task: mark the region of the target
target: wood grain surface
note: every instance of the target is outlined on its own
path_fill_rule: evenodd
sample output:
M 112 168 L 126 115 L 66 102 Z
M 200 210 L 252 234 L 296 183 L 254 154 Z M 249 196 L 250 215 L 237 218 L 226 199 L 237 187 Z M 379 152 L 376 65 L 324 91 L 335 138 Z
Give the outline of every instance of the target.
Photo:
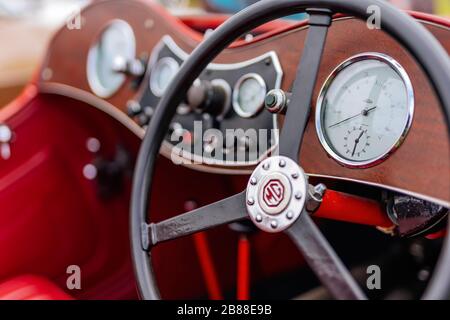
M 448 135 L 438 101 L 431 86 L 424 73 L 411 56 L 394 40 L 381 30 L 369 30 L 363 22 L 353 18 L 342 18 L 334 21 L 330 29 L 315 92 L 310 120 L 306 130 L 300 156 L 305 171 L 311 174 L 360 181 L 371 184 L 380 185 L 393 189 L 405 190 L 450 203 L 450 164 Z M 412 127 L 406 139 L 399 149 L 384 162 L 368 169 L 351 169 L 343 167 L 328 156 L 317 138 L 314 121 L 314 112 L 316 100 L 323 82 L 335 67 L 351 56 L 365 52 L 379 52 L 391 56 L 405 68 L 411 79 L 415 93 L 415 112 Z M 183 50 L 190 52 L 201 40 L 201 36 L 188 28 L 158 6 L 141 2 L 115 0 L 107 2 L 99 2 L 89 7 L 82 13 L 84 23 L 81 30 L 70 30 L 63 28 L 55 35 L 40 73 L 48 72 L 46 79 L 40 77 L 38 81 L 39 86 L 57 83 L 80 89 L 92 96 L 86 77 L 86 64 L 88 51 L 104 28 L 114 19 L 122 19 L 128 22 L 134 30 L 137 41 L 137 52 L 139 56 L 148 56 L 163 35 L 170 35 Z M 297 65 L 302 53 L 307 27 L 300 25 L 267 37 L 257 37 L 251 42 L 236 45 L 222 52 L 214 62 L 233 63 L 253 58 L 269 51 L 275 51 L 279 57 L 284 73 L 282 88 L 288 91 L 293 81 Z M 118 92 L 106 101 L 124 112 L 126 102 L 137 94 L 128 81 Z M 437 24 L 422 22 L 439 40 L 450 53 L 450 30 Z

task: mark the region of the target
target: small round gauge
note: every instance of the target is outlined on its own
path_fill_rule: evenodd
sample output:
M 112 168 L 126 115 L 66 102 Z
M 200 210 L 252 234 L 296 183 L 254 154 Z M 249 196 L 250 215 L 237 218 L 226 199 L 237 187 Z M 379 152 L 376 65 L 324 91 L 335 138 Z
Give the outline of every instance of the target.
M 152 72 L 150 78 L 150 88 L 152 92 L 155 96 L 160 97 L 163 95 L 167 88 L 170 83 L 176 75 L 179 69 L 179 65 L 177 61 L 171 57 L 164 57 L 156 62 L 156 65 L 152 68 Z
M 129 24 L 122 20 L 114 20 L 102 33 L 95 44 L 91 48 L 88 55 L 87 68 L 87 73 L 88 81 L 92 91 L 97 95 L 103 98 L 107 98 L 113 95 L 123 84 L 126 79 L 126 76 L 113 70 L 117 59 L 132 60 L 136 54 L 136 46 L 135 37 L 132 29 Z
M 340 65 L 326 80 L 319 97 L 316 109 L 316 128 L 321 143 L 328 153 L 341 164 L 351 167 L 368 167 L 377 164 L 398 148 L 403 141 L 411 125 L 414 111 L 414 95 L 411 82 L 406 72 L 400 64 L 390 57 L 379 53 L 367 53 L 352 57 Z
M 241 77 L 237 82 L 234 88 L 233 95 L 233 100 L 232 104 L 235 111 L 238 115 L 244 118 L 249 118 L 257 115 L 259 111 L 263 108 L 264 104 L 265 97 L 267 92 L 267 87 L 265 82 L 263 78 L 259 75 L 255 73 L 250 73 Z

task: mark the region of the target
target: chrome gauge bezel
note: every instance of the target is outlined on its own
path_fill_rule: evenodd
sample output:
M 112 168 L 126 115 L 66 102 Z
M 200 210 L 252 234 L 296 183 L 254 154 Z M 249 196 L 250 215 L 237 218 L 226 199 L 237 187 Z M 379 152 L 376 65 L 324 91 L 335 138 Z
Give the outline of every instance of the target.
M 393 58 L 385 54 L 374 52 L 369 52 L 353 56 L 343 62 L 337 67 L 332 72 L 328 77 L 322 87 L 316 104 L 315 123 L 317 133 L 320 143 L 329 155 L 340 164 L 346 167 L 353 168 L 366 168 L 374 166 L 384 161 L 398 149 L 405 139 L 412 125 L 415 104 L 414 99 L 414 90 L 410 78 L 402 65 Z M 372 159 L 364 161 L 355 161 L 347 159 L 339 155 L 328 142 L 323 127 L 323 111 L 325 98 L 329 88 L 340 72 L 351 65 L 365 60 L 375 60 L 383 62 L 392 68 L 400 77 L 405 85 L 407 97 L 408 117 L 405 127 L 401 135 L 397 140 L 386 152 Z
M 166 88 L 163 89 L 158 86 L 157 81 L 157 76 L 159 76 L 158 70 L 160 69 L 162 65 L 166 65 L 171 69 L 171 73 L 175 76 L 177 73 L 180 67 L 178 63 L 174 58 L 170 57 L 163 57 L 156 62 L 153 67 L 152 70 L 149 81 L 149 85 L 152 92 L 156 97 L 161 97 L 164 93 Z
M 251 118 L 255 116 L 263 109 L 264 105 L 264 100 L 263 98 L 261 103 L 254 112 L 246 112 L 242 107 L 239 102 L 239 96 L 241 92 L 241 87 L 244 82 L 250 79 L 256 80 L 259 85 L 263 92 L 264 90 L 264 98 L 267 93 L 267 86 L 263 78 L 259 74 L 255 73 L 248 73 L 239 78 L 235 85 L 233 90 L 232 103 L 234 111 L 240 116 L 244 118 Z
M 116 85 L 110 88 L 103 86 L 100 80 L 97 68 L 98 48 L 102 37 L 106 31 L 113 28 L 124 34 L 127 41 L 127 55 L 126 59 L 133 59 L 136 54 L 136 40 L 134 32 L 131 26 L 123 20 L 115 19 L 108 24 L 101 32 L 89 50 L 87 61 L 87 78 L 91 91 L 99 97 L 104 98 L 109 98 L 117 92 L 123 85 L 126 80 L 126 76 L 122 74 L 117 74 L 117 77 L 121 79 Z

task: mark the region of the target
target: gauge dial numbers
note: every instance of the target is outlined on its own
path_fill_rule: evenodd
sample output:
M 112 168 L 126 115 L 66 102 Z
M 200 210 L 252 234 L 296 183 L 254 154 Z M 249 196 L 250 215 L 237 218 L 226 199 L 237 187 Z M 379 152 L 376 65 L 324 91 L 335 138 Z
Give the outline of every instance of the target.
M 414 95 L 411 82 L 405 70 L 393 59 L 385 55 L 377 53 L 368 53 L 353 57 L 346 61 L 336 68 L 326 81 L 320 94 L 316 109 L 316 130 L 321 143 L 330 156 L 344 166 L 353 167 L 368 167 L 378 164 L 398 148 L 405 138 L 412 122 L 414 107 Z
M 351 157 L 358 158 L 367 153 L 367 149 L 370 145 L 368 131 L 365 127 L 362 126 L 358 127 L 354 127 L 348 131 L 343 140 L 344 145 L 343 146 L 346 155 Z
M 256 116 L 262 109 L 264 105 L 264 100 L 267 92 L 267 88 L 266 84 L 264 80 L 259 74 L 254 73 L 250 73 L 241 77 L 237 82 L 234 88 L 232 101 L 233 107 L 236 113 L 240 116 L 244 118 L 250 118 Z
M 88 56 L 87 67 L 87 74 L 88 82 L 92 91 L 98 96 L 104 98 L 108 98 L 118 91 L 126 79 L 125 75 L 119 73 L 114 70 L 115 62 L 118 58 L 126 60 L 134 59 L 136 54 L 136 42 L 133 30 L 129 24 L 122 20 L 113 20 L 104 30 L 96 42 L 90 49 Z

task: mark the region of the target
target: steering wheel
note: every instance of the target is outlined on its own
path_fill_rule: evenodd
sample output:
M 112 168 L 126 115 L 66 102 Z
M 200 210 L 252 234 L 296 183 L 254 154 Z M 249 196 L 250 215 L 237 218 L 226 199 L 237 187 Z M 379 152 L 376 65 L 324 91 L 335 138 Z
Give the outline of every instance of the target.
M 310 217 L 306 208 L 311 196 L 307 177 L 298 163 L 298 159 L 302 138 L 310 111 L 310 106 L 328 30 L 334 13 L 347 13 L 363 19 L 369 18 L 368 7 L 375 5 L 380 9 L 382 28 L 404 46 L 423 68 L 436 92 L 445 115 L 448 129 L 450 124 L 450 61 L 447 53 L 433 36 L 421 25 L 405 13 L 380 0 L 263 0 L 239 12 L 218 28 L 196 48 L 184 63 L 160 102 L 146 132 L 139 152 L 133 183 L 131 209 L 131 237 L 132 253 L 139 292 L 143 299 L 156 299 L 160 297 L 151 266 L 151 248 L 161 242 L 167 241 L 222 225 L 245 219 L 249 217 L 257 227 L 267 232 L 287 232 L 321 282 L 336 299 L 366 299 L 365 295 L 335 252 Z M 157 223 L 148 223 L 147 217 L 149 200 L 148 195 L 152 180 L 155 162 L 163 139 L 183 95 L 206 66 L 223 50 L 241 35 L 266 22 L 299 12 L 307 12 L 310 16 L 308 34 L 293 86 L 291 97 L 280 136 L 278 155 L 268 158 L 260 163 L 251 175 L 246 191 L 220 201 Z M 450 297 L 450 241 L 447 235 L 436 269 L 423 297 L 427 299 L 440 299 Z M 269 191 L 272 185 L 272 191 L 283 187 L 283 195 L 274 200 Z

